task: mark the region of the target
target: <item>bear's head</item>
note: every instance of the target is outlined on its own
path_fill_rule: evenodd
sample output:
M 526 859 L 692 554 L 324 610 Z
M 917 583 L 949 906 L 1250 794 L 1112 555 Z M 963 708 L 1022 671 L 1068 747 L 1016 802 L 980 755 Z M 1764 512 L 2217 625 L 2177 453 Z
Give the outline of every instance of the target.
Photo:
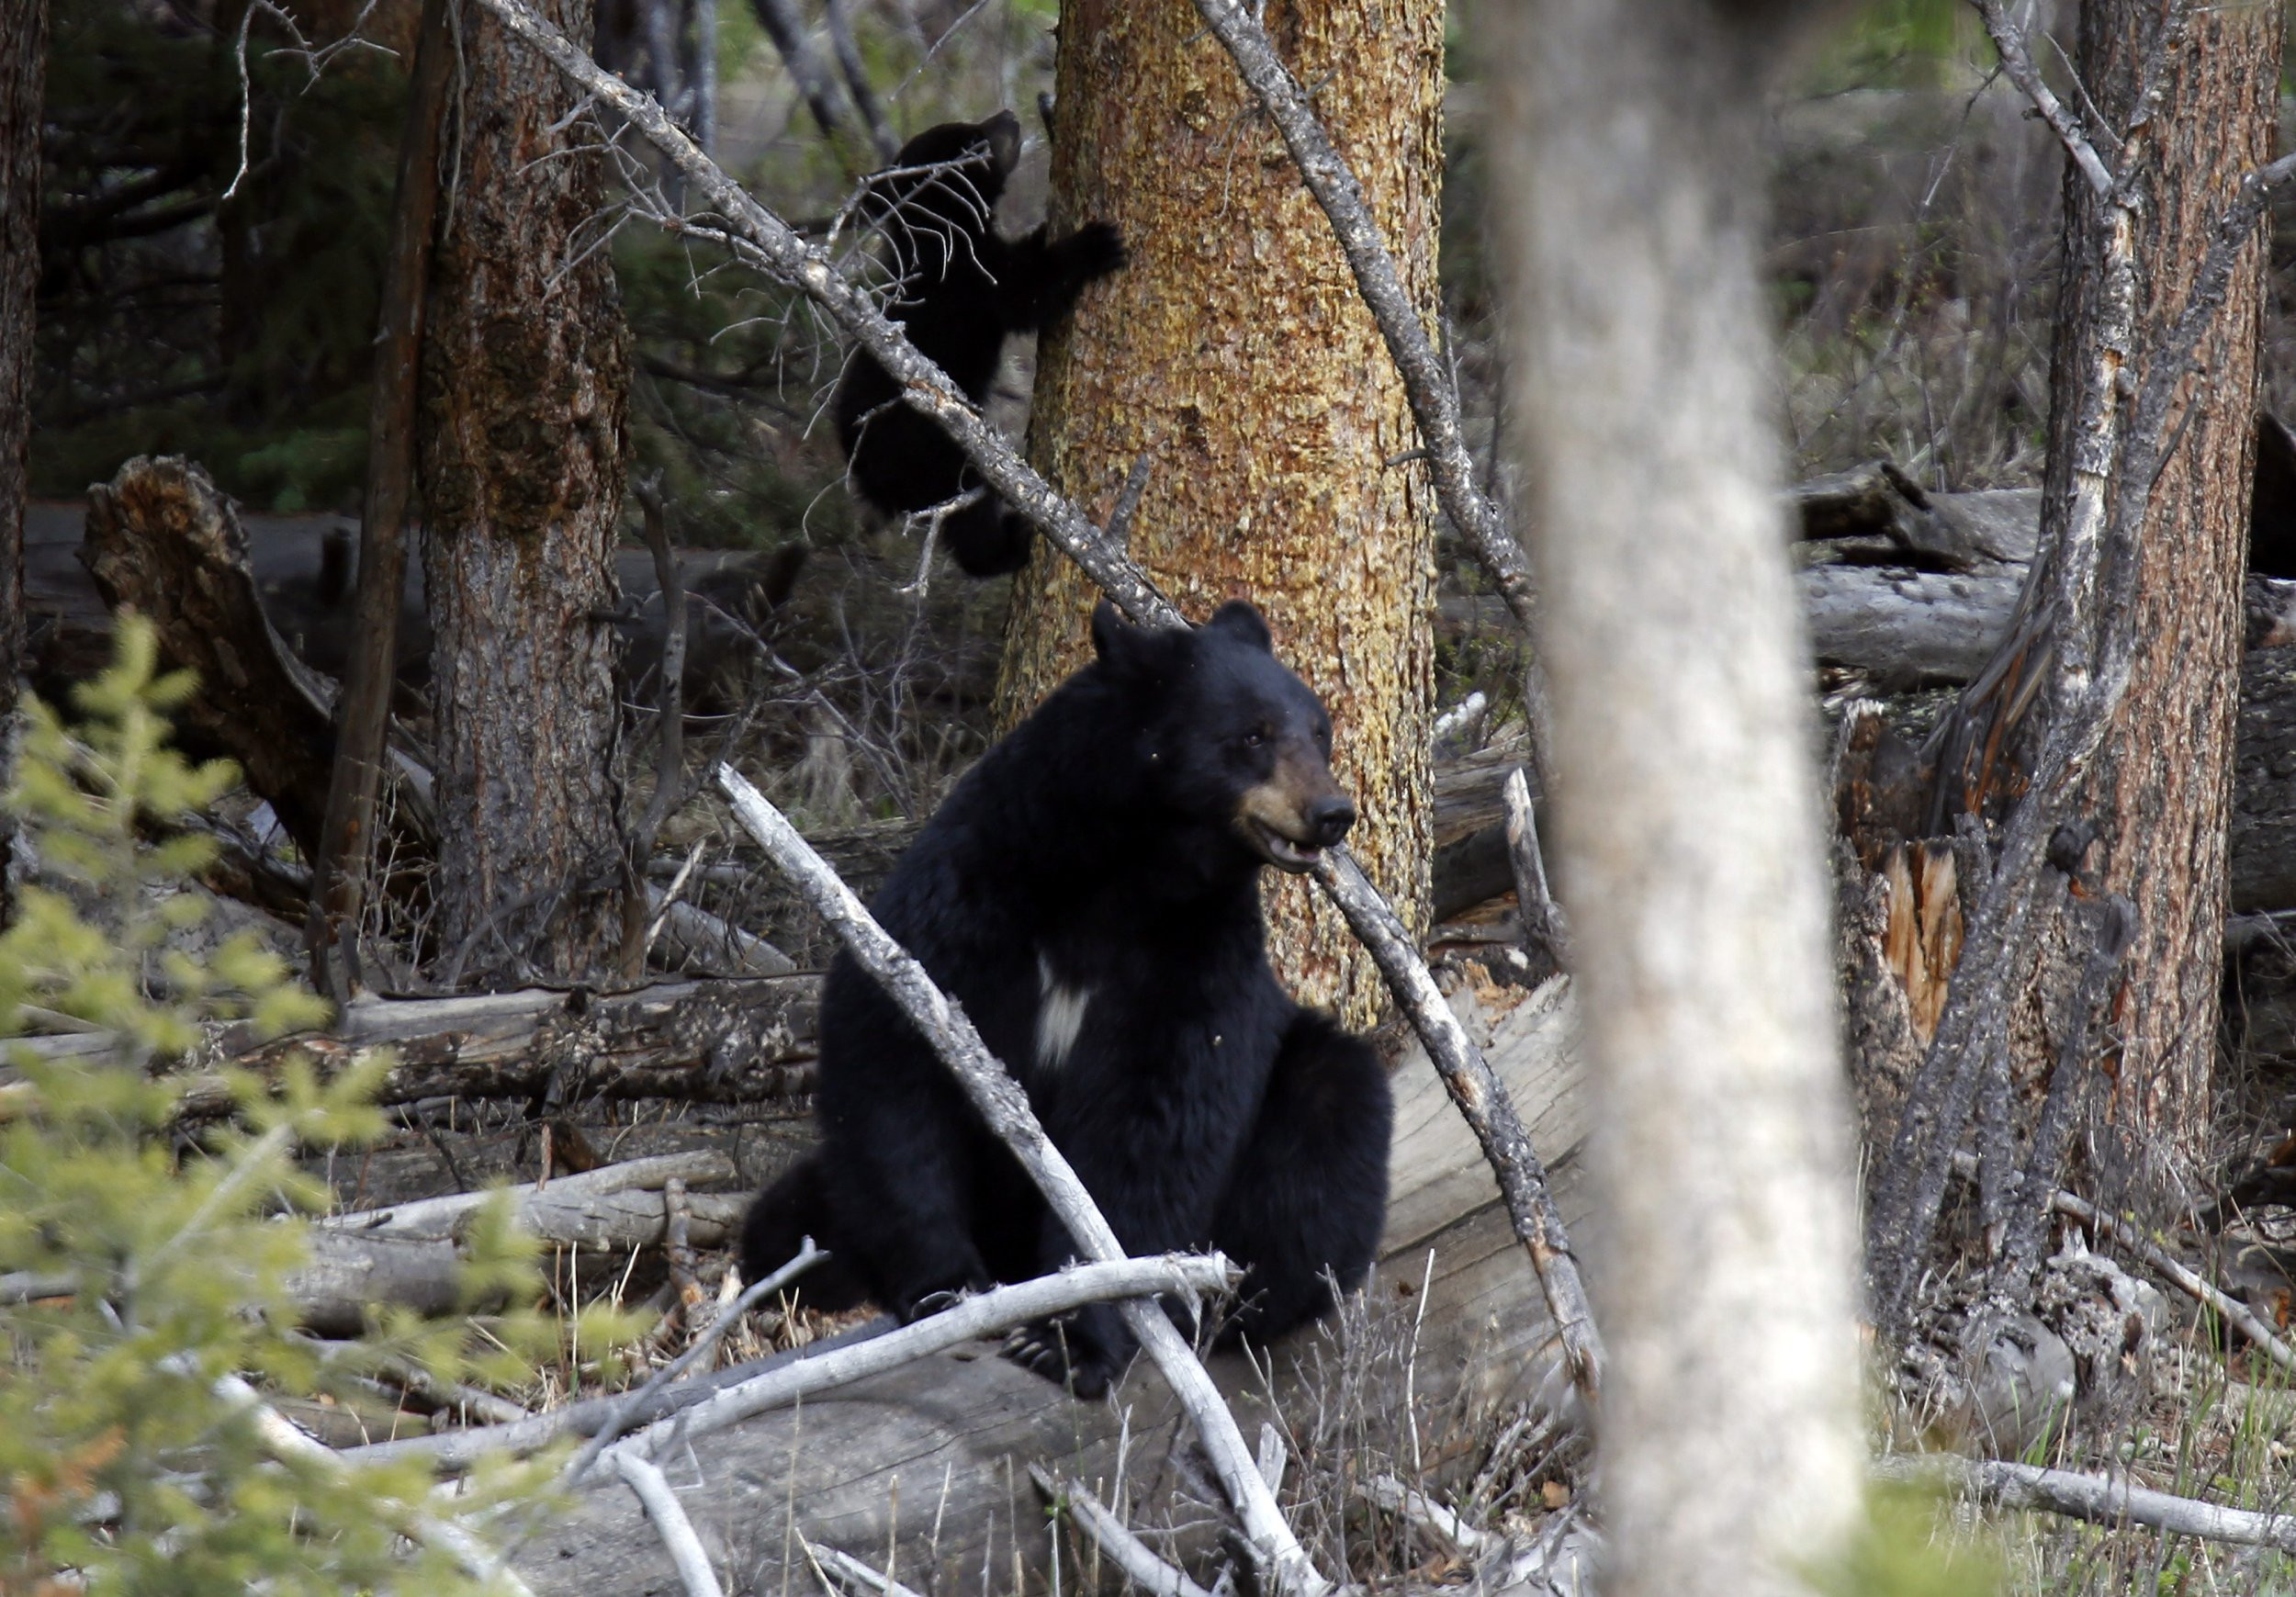
M 1004 109 L 985 121 L 943 123 L 920 133 L 902 146 L 891 167 L 867 178 L 860 215 L 873 226 L 897 221 L 896 235 L 937 235 L 944 250 L 952 237 L 981 238 L 990 230 L 994 210 L 1020 156 L 1020 126 L 1011 111 Z
M 1325 848 L 1340 843 L 1356 818 L 1356 807 L 1336 784 L 1330 765 L 1332 721 L 1315 693 L 1273 656 L 1270 634 L 1260 613 L 1247 602 L 1232 601 L 1199 628 L 1164 629 L 1133 626 L 1105 601 L 1096 608 L 1091 634 L 1103 671 L 1133 692 L 1132 702 L 1141 706 L 1141 751 L 1145 794 L 1168 815 L 1240 846 L 1259 860 L 1293 873 L 1311 869 Z

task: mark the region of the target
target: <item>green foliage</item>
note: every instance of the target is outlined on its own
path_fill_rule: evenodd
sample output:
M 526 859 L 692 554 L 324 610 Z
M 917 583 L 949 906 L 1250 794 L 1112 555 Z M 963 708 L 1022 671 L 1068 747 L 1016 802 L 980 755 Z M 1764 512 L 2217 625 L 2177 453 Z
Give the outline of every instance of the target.
M 356 1467 L 266 1445 L 241 1378 L 271 1393 L 362 1402 L 354 1379 L 410 1358 L 442 1378 L 521 1381 L 559 1344 L 557 1323 L 530 1307 L 540 1296 L 532 1243 L 512 1233 L 499 1202 L 470 1236 L 465 1301 L 515 1305 L 486 1323 L 487 1354 L 473 1355 L 469 1327 L 387 1313 L 368 1338 L 326 1349 L 294 1333 L 290 1277 L 309 1258 L 302 1213 L 324 1208 L 330 1192 L 298 1165 L 298 1153 L 376 1136 L 383 1123 L 371 1100 L 388 1057 L 373 1055 L 328 1082 L 302 1062 L 269 1080 L 242 1070 L 225 1073 L 238 1120 L 193 1148 L 173 1134 L 183 1082 L 146 1067 L 194 1046 L 207 1022 L 242 1018 L 265 1037 L 318 1022 L 325 1009 L 252 934 L 232 938 L 196 959 L 181 944 L 206 909 L 182 879 L 212 857 L 210 841 L 189 833 L 146 844 L 142 829 L 177 821 L 215 800 L 235 779 L 228 764 L 191 765 L 165 746 L 165 712 L 190 690 L 186 675 L 157 676 L 152 629 L 123 616 L 116 666 L 80 691 L 77 727 L 35 701 L 9 805 L 25 820 L 53 887 L 27 886 L 18 921 L 0 936 L 0 1037 L 19 1036 L 42 1011 L 103 1027 L 108 1049 L 57 1058 L 13 1046 L 0 1096 L 0 1591 L 40 1591 L 69 1571 L 94 1592 L 461 1592 L 491 1589 L 422 1534 L 416 1515 L 465 1523 L 530 1496 L 549 1465 L 504 1466 L 452 1506 L 430 1501 L 423 1467 Z M 592 1316 L 579 1333 L 593 1347 L 630 1333 L 625 1316 Z M 491 1523 L 482 1535 L 501 1546 L 509 1527 Z
M 1935 1495 L 1910 1488 L 1884 1486 L 1868 1494 L 1866 1518 L 1849 1550 L 1832 1569 L 1820 1571 L 1812 1582 L 1814 1590 L 1841 1597 L 1994 1597 L 2005 1589 L 2006 1573 L 1998 1548 L 1990 1537 L 1956 1530 Z

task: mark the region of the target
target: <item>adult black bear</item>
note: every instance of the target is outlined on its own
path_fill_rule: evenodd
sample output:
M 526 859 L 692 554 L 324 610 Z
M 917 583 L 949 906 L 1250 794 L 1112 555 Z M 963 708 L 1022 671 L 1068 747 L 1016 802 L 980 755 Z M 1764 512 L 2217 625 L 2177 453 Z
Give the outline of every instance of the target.
M 1329 717 L 1312 692 L 1275 658 L 1259 613 L 1236 601 L 1197 629 L 1136 629 L 1103 603 L 1092 621 L 1097 660 L 1075 674 L 965 776 L 896 865 L 872 906 L 884 925 L 964 1007 L 1132 1254 L 1216 1245 L 1247 1267 L 1231 1332 L 1267 1339 L 1323 1310 L 1368 1270 L 1384 1218 L 1392 1108 L 1384 1069 L 1367 1044 L 1285 995 L 1266 959 L 1259 877 L 1263 863 L 1301 872 L 1350 828 L 1356 811 L 1331 777 Z M 742 1265 L 752 1279 L 785 1262 L 808 1231 L 835 1254 L 802 1288 L 827 1308 L 868 1297 L 910 1319 L 949 1294 L 1029 1277 L 1064 1264 L 1076 1251 L 1011 1156 L 990 1136 L 940 1062 L 872 980 L 840 954 L 823 990 L 818 1099 L 822 1147 L 752 1206 Z M 1135 1350 L 1120 1317 L 1105 1305 L 1016 1339 L 1013 1356 L 1087 1397 L 1104 1391 Z
M 921 133 L 903 146 L 890 173 L 872 177 L 861 214 L 884 231 L 899 286 L 886 313 L 977 405 L 995 378 L 1007 332 L 1035 330 L 1064 313 L 1086 284 L 1122 266 L 1126 254 L 1115 229 L 1097 221 L 1055 241 L 1042 225 L 1018 241 L 1006 241 L 994 229 L 994 208 L 1018 160 L 1021 135 L 1013 114 L 1006 110 L 981 123 L 946 123 Z M 928 509 L 980 483 L 941 426 L 899 400 L 899 387 L 871 355 L 856 351 L 838 385 L 833 404 L 838 430 L 856 489 L 881 511 L 894 515 Z M 942 534 L 962 568 L 978 577 L 1015 570 L 1028 558 L 1032 529 L 992 493 L 943 523 Z

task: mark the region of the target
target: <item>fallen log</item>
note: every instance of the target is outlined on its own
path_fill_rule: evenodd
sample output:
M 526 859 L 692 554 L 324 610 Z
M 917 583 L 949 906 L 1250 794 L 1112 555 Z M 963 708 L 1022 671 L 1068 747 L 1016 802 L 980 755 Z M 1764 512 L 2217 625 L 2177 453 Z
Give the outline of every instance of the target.
M 780 1590 L 785 1550 L 796 1582 L 809 1579 L 794 1535 L 887 1562 L 917 1589 L 1045 1561 L 1048 1541 L 1024 1475 L 1030 1461 L 1110 1492 L 1121 1438 L 1127 1450 L 1115 1512 L 1136 1528 L 1165 1523 L 1175 1489 L 1191 1479 L 1184 1420 L 1144 1360 L 1105 1404 L 1081 1404 L 976 1343 L 694 1440 L 679 1456 L 693 1527 L 732 1586 Z M 1431 1474 L 1472 1462 L 1475 1438 L 1500 1410 L 1567 1389 L 1556 1336 L 1482 1153 L 1415 1042 L 1399 1063 L 1390 1218 L 1374 1281 L 1346 1323 L 1306 1330 L 1275 1347 L 1265 1380 L 1240 1355 L 1217 1355 L 1208 1362 L 1250 1434 L 1266 1419 L 1286 1427 L 1300 1471 L 1343 1468 L 1356 1442 L 1421 1459 Z M 1514 1102 L 1556 1179 L 1557 1197 L 1571 1226 L 1585 1220 L 1576 1155 L 1587 1132 L 1567 982 L 1556 980 L 1490 1019 L 1465 995 L 1453 999 Z M 617 1597 L 679 1591 L 673 1569 L 628 1490 L 616 1482 L 587 1492 L 529 1543 L 516 1563 L 538 1592 Z M 1202 1530 L 1170 1552 L 1203 1551 Z
M 183 1119 L 212 1118 L 231 1112 L 236 1103 L 215 1065 L 226 1063 L 264 1071 L 299 1052 L 330 1074 L 366 1052 L 388 1046 L 398 1058 L 379 1086 L 378 1102 L 395 1104 L 441 1097 L 514 1097 L 539 1095 L 556 1079 L 564 1097 L 619 1099 L 664 1098 L 712 1103 L 760 1103 L 810 1090 L 817 976 L 800 975 L 670 982 L 615 995 L 531 989 L 499 994 L 418 999 L 363 997 L 347 1006 L 334 1029 L 255 1043 L 242 1028 L 225 1028 L 203 1052 L 178 1112 Z M 13 1045 L 51 1055 L 107 1054 L 115 1044 L 108 1033 L 30 1039 Z

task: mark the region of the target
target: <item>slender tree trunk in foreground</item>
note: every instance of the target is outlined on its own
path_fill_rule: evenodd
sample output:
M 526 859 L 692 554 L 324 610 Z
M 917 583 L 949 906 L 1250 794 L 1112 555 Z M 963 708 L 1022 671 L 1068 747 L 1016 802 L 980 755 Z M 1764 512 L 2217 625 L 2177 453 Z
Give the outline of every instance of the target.
M 1056 225 L 1105 218 L 1124 232 L 1131 264 L 1086 293 L 1071 330 L 1048 337 L 1040 360 L 1032 455 L 1052 484 L 1104 521 L 1136 460 L 1152 471 L 1130 536 L 1132 556 L 1192 619 L 1239 595 L 1266 612 L 1282 658 L 1323 696 L 1334 717 L 1335 764 L 1362 813 L 1348 847 L 1415 928 L 1424 921 L 1431 816 L 1426 737 L 1431 694 L 1432 499 L 1424 462 L 1396 463 L 1419 444 L 1399 377 L 1322 214 L 1223 48 L 1186 4 L 1068 0 L 1062 12 L 1053 183 Z M 1266 20 L 1288 65 L 1316 92 L 1315 108 L 1356 172 L 1424 315 L 1435 315 L 1443 7 L 1420 0 L 1374 12 L 1277 2 Z M 1065 559 L 1041 548 L 1018 586 L 1000 687 L 1001 719 L 1017 720 L 1081 659 L 1090 587 Z M 1289 878 L 1271 893 L 1271 947 L 1298 995 L 1367 1023 L 1382 1003 L 1382 983 L 1337 913 Z
M 623 929 L 619 714 L 612 671 L 614 632 L 601 617 L 617 602 L 612 555 L 624 483 L 628 337 L 601 230 L 605 194 L 600 156 L 572 152 L 598 138 L 556 68 L 473 6 L 461 14 L 458 178 L 442 211 L 423 346 L 425 559 L 433 627 L 441 851 L 435 884 L 443 976 L 466 984 L 513 979 L 578 980 L 601 974 L 618 950 Z M 591 0 L 546 0 L 537 9 L 580 41 L 591 35 Z
M 1613 1595 L 1799 1592 L 1851 1526 L 1863 1477 L 1848 1127 L 1837 1053 L 1817 779 L 1809 748 L 1806 646 L 1787 568 L 1768 309 L 1755 266 L 1765 234 L 1759 146 L 1762 84 L 1785 46 L 1783 6 L 1758 14 L 1703 0 L 1557 0 L 1540 6 L 1491 6 L 1494 234 L 1514 329 L 1510 366 L 1523 379 L 1516 437 L 1539 501 L 1531 512 L 1558 767 L 1552 840 L 1572 942 L 1600 1135 L 1593 1169 L 1604 1226 L 1591 1273 L 1612 1362 L 1600 1436 Z
M 47 0 L 0 0 L 0 37 L 8 42 L 0 55 L 0 790 L 12 778 L 12 720 L 24 643 L 22 559 L 23 518 L 28 496 L 28 451 L 34 336 L 41 160 L 39 137 L 47 36 Z M 8 868 L 13 822 L 0 815 L 0 925 L 12 916 L 13 880 Z

